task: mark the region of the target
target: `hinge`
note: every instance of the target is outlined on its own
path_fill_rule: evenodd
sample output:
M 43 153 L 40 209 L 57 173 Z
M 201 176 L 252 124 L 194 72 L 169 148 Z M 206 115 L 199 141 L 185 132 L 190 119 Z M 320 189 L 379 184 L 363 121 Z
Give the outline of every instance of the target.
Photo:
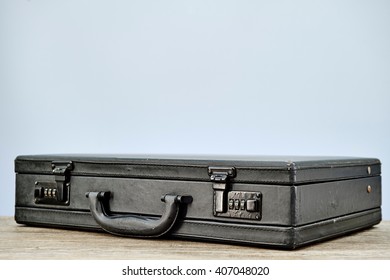
M 230 178 L 234 178 L 236 175 L 236 171 L 234 167 L 209 167 L 208 172 L 210 179 L 213 183 L 214 197 L 214 204 L 213 211 L 215 216 L 219 213 L 223 213 L 227 211 L 227 201 L 226 196 L 227 190 L 227 186 Z
M 52 173 L 54 176 L 55 182 L 35 182 L 35 191 L 34 195 L 35 199 L 35 203 L 41 204 L 62 205 L 68 205 L 70 196 L 70 171 L 73 170 L 73 165 L 72 161 L 53 161 L 51 165 L 52 169 Z

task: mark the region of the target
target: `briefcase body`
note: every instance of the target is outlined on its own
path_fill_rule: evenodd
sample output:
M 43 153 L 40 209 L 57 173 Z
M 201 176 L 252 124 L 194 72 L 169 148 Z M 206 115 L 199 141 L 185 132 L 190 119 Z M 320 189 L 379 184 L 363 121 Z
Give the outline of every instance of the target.
M 165 237 L 288 248 L 292 249 L 304 245 L 370 227 L 381 221 L 381 168 L 379 159 L 367 158 L 320 157 L 216 157 L 184 156 L 75 155 L 33 155 L 17 157 L 15 161 L 16 187 L 15 221 L 29 225 L 79 229 L 102 230 L 121 236 L 148 238 L 155 237 Z

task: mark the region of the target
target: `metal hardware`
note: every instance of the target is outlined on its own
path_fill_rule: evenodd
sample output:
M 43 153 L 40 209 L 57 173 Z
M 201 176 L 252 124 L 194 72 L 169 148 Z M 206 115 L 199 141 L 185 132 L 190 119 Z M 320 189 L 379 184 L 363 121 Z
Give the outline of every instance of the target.
M 229 181 L 236 176 L 236 171 L 234 167 L 208 167 L 208 173 L 213 184 L 214 196 L 213 215 L 219 217 L 223 217 L 244 219 L 261 220 L 261 214 L 262 194 L 259 192 L 233 191 L 229 191 Z
M 254 199 L 248 199 L 247 202 L 247 211 L 250 212 L 257 212 L 258 210 L 258 201 Z
M 371 167 L 369 166 L 368 165 L 367 170 L 368 175 L 371 175 Z
M 367 193 L 371 193 L 372 189 L 372 188 L 369 184 L 367 187 Z
M 226 192 L 228 182 L 230 178 L 235 177 L 236 173 L 234 167 L 209 167 L 208 172 L 210 179 L 213 183 L 214 197 L 214 216 L 218 213 L 223 213 L 227 211 L 227 207 Z
M 221 217 L 236 218 L 243 219 L 260 220 L 261 218 L 262 194 L 259 192 L 232 191 L 231 191 L 227 193 L 228 208 L 226 212 L 222 213 L 216 213 L 215 216 Z
M 71 161 L 56 161 L 51 163 L 52 171 L 55 181 L 43 182 L 35 182 L 35 189 L 34 191 L 35 203 L 39 204 L 62 205 L 69 205 L 70 189 L 70 172 L 73 168 L 73 165 Z

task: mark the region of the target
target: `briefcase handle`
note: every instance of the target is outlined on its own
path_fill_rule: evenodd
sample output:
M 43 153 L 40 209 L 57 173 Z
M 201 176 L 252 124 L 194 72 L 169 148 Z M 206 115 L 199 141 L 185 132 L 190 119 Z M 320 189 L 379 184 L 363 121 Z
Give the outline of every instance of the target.
M 170 194 L 164 195 L 161 199 L 165 204 L 165 211 L 160 219 L 156 218 L 149 218 L 140 216 L 128 215 L 108 215 L 108 202 L 111 196 L 111 192 L 90 192 L 85 194 L 89 200 L 91 213 L 96 222 L 106 231 L 115 235 L 141 237 L 158 237 L 163 235 L 169 231 L 176 222 L 180 208 L 180 205 L 192 203 L 192 197 L 188 196 L 174 195 Z

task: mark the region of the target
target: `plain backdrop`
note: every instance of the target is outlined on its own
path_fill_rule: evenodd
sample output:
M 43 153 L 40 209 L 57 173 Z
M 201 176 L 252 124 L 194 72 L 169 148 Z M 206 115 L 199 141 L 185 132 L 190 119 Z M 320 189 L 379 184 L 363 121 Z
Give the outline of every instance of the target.
M 390 171 L 390 1 L 226 1 L 84 1 L 0 0 L 0 215 L 13 215 L 14 199 L 14 158 L 20 154 L 61 153 L 119 153 L 283 155 L 322 155 L 376 157 L 382 161 L 384 219 L 390 219 L 389 177 Z

